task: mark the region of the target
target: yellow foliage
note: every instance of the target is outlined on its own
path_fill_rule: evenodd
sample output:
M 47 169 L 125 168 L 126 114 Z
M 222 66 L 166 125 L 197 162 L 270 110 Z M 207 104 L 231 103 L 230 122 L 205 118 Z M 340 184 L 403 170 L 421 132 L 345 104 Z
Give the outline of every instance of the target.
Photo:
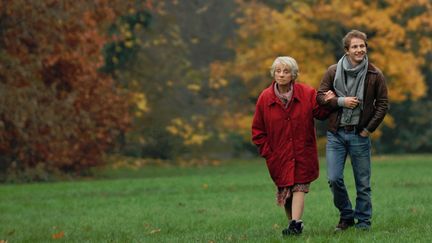
M 372 140 L 376 140 L 380 138 L 382 135 L 382 131 L 379 129 L 378 129 L 375 131 L 370 135 Z
M 200 146 L 207 140 L 210 138 L 210 134 L 206 133 L 205 128 L 204 117 L 196 116 L 192 116 L 190 123 L 181 118 L 175 118 L 171 120 L 171 124 L 165 128 L 166 130 L 173 135 L 177 136 L 183 139 L 185 145 L 191 146 L 192 145 L 196 145 Z
M 223 80 L 227 75 L 240 77 L 249 88 L 249 95 L 256 98 L 263 88 L 271 83 L 268 70 L 275 57 L 282 55 L 292 56 L 297 60 L 300 70 L 299 81 L 317 87 L 327 67 L 337 61 L 334 56 L 334 43 L 312 36 L 329 32 L 336 34 L 347 29 L 357 29 L 373 34 L 369 35 L 369 59 L 383 71 L 389 85 L 390 101 L 399 102 L 411 97 L 415 99 L 425 95 L 426 86 L 421 67 L 424 63 L 424 57 L 420 57 L 414 53 L 425 55 L 432 50 L 432 41 L 430 37 L 412 38 L 412 33 L 420 30 L 424 33 L 430 33 L 432 26 L 432 4 L 425 0 L 406 1 L 392 0 L 384 7 L 377 1 L 355 1 L 335 0 L 331 1 L 317 1 L 313 4 L 302 1 L 291 1 L 283 11 L 279 12 L 257 1 L 238 1 L 243 14 L 236 20 L 240 26 L 237 32 L 237 39 L 232 44 L 237 56 L 234 61 L 225 63 L 216 63 L 211 66 L 211 77 L 215 80 Z M 414 6 L 421 6 L 426 10 L 418 15 L 411 17 L 402 14 Z M 335 36 L 340 44 L 342 36 Z M 322 23 L 337 23 L 341 26 L 326 24 Z M 404 24 L 401 18 L 408 18 Z M 420 50 L 411 50 L 417 46 Z
M 303 82 L 317 88 L 324 73 L 330 65 L 336 63 L 340 56 L 336 56 L 335 49 L 340 48 L 338 53 L 343 53 L 341 45 L 343 35 L 350 29 L 356 29 L 368 33 L 368 59 L 383 71 L 389 90 L 389 99 L 391 103 L 401 102 L 409 98 L 417 99 L 425 95 L 427 87 L 422 69 L 426 63 L 424 58 L 432 52 L 432 39 L 429 35 L 432 31 L 432 5 L 430 0 L 415 0 L 409 1 L 387 0 L 384 6 L 380 0 L 364 1 L 348 1 L 342 0 L 320 1 L 303 1 L 299 0 L 287 1 L 287 7 L 281 11 L 277 11 L 258 1 L 237 0 L 241 14 L 236 20 L 239 27 L 234 40 L 229 44 L 235 50 L 235 57 L 233 61 L 211 63 L 209 87 L 216 89 L 227 86 L 232 77 L 240 78 L 247 88 L 249 97 L 258 97 L 259 93 L 272 82 L 269 72 L 270 67 L 275 57 L 283 55 L 291 56 L 297 60 L 300 71 L 298 82 Z M 223 141 L 232 132 L 242 135 L 245 141 L 250 141 L 250 130 L 252 115 L 233 114 L 226 112 L 220 116 L 216 126 L 222 129 L 218 135 Z M 214 97 L 206 101 L 210 104 L 220 105 L 227 101 L 222 97 Z M 395 128 L 395 120 L 388 114 L 382 123 L 391 128 Z M 371 135 L 373 139 L 379 138 L 383 133 L 379 129 Z M 414 8 L 423 8 L 423 10 L 414 14 L 406 14 Z M 325 140 L 319 140 L 321 150 L 325 147 Z
M 143 28 L 143 27 L 140 23 L 136 23 L 134 26 L 134 28 L 133 28 L 135 32 L 138 32 L 142 30 Z
M 185 140 L 185 144 L 188 145 L 202 145 L 204 141 L 206 141 L 209 137 L 209 135 L 195 134 L 194 134 L 189 137 L 189 138 Z
M 386 116 L 385 117 L 383 123 L 384 124 L 389 127 L 391 128 L 395 128 L 396 125 L 393 117 L 388 115 Z
M 426 93 L 426 86 L 423 75 L 420 70 L 420 60 L 411 53 L 397 51 L 389 49 L 380 49 L 370 55 L 370 58 L 377 66 L 382 68 L 382 70 L 386 77 L 389 90 L 389 98 L 391 102 L 399 102 L 405 100 L 410 94 L 413 99 L 421 98 Z
M 217 61 L 211 64 L 210 65 L 210 75 L 209 86 L 213 89 L 219 89 L 227 86 L 229 82 L 225 77 L 229 73 L 230 67 L 227 65 L 225 65 Z
M 126 38 L 131 38 L 132 36 L 132 32 L 129 30 L 128 30 L 123 33 Z
M 129 8 L 128 11 L 129 15 L 130 13 L 131 15 L 136 13 L 136 9 L 132 8 Z
M 212 77 L 221 79 L 221 70 L 231 70 L 233 75 L 241 77 L 244 82 L 250 87 L 250 96 L 258 96 L 259 92 L 271 82 L 269 75 L 269 69 L 274 59 L 278 56 L 285 55 L 294 57 L 299 62 L 301 77 L 301 81 L 317 87 L 324 71 L 334 60 L 331 55 L 326 54 L 327 44 L 310 38 L 304 38 L 303 34 L 312 33 L 318 31 L 318 27 L 308 21 L 302 16 L 309 16 L 313 15 L 311 8 L 299 1 L 295 3 L 297 9 L 288 8 L 282 12 L 275 11 L 264 5 L 256 2 L 242 2 L 243 16 L 238 21 L 241 25 L 237 33 L 238 37 L 237 43 L 233 43 L 236 51 L 236 59 L 232 62 L 226 63 L 226 66 L 221 68 L 219 64 L 212 74 Z
M 432 39 L 429 37 L 424 37 L 419 40 L 420 45 L 420 48 L 419 53 L 422 55 L 426 55 L 427 53 L 432 51 Z
M 210 106 L 219 107 L 217 106 L 222 106 L 226 104 L 227 104 L 227 97 L 209 97 L 206 99 L 206 103 Z
M 246 115 L 238 113 L 239 114 L 231 114 L 227 112 L 226 112 L 220 116 L 220 120 L 218 122 L 218 126 L 224 131 L 229 132 L 233 132 L 242 135 L 244 141 L 249 141 L 251 140 L 251 136 L 250 134 L 253 116 L 253 115 L 250 114 Z M 221 132 L 220 137 L 223 140 L 226 136 L 225 132 Z
M 199 92 L 201 90 L 201 86 L 197 84 L 188 84 L 187 86 L 187 90 L 188 89 L 191 91 L 195 92 Z
M 228 80 L 227 80 L 223 78 L 221 79 L 210 79 L 209 82 L 209 86 L 213 89 L 219 89 L 228 85 Z
M 149 111 L 148 101 L 144 93 L 137 92 L 133 92 L 135 93 L 132 93 L 132 101 L 136 106 L 138 110 L 137 109 L 136 115 L 139 117 L 143 115 L 141 114 Z
M 132 48 L 134 43 L 132 42 L 134 41 L 129 41 L 131 40 L 125 42 L 125 46 L 128 48 Z

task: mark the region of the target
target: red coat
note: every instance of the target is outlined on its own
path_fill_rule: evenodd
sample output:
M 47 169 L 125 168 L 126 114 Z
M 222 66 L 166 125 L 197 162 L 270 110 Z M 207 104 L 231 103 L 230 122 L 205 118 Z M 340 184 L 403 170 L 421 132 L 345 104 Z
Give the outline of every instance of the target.
M 319 174 L 319 168 L 317 152 L 316 137 L 314 122 L 314 118 L 321 119 L 325 119 L 329 111 L 323 107 L 318 106 L 316 99 L 316 90 L 304 84 L 294 83 L 292 98 L 286 110 L 283 104 L 274 92 L 274 82 L 261 93 L 258 99 L 252 125 L 252 140 L 254 144 L 258 146 L 260 155 L 265 158 L 270 175 L 277 187 L 282 187 L 291 186 L 298 183 L 308 183 L 318 178 Z

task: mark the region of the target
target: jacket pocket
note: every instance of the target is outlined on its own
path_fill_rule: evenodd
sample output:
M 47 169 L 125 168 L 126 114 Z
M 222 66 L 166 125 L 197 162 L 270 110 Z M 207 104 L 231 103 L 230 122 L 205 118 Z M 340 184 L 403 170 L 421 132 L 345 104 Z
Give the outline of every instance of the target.
M 280 180 L 281 174 L 281 161 L 280 154 L 277 150 L 275 151 L 270 153 L 266 159 L 266 163 L 269 171 L 269 173 L 274 182 L 276 182 Z
M 272 150 L 269 145 L 268 142 L 266 142 L 261 146 L 260 151 L 260 155 L 265 158 L 267 159 L 272 153 Z

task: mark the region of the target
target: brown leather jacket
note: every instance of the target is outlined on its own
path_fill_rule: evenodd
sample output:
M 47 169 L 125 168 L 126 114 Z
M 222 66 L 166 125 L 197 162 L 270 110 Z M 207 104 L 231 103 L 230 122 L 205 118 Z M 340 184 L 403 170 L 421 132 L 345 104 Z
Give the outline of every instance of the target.
M 370 63 L 369 62 L 365 81 L 363 110 L 361 111 L 359 123 L 357 126 L 357 132 L 362 131 L 365 127 L 371 134 L 378 126 L 383 120 L 389 108 L 388 101 L 388 94 L 385 79 L 382 73 L 377 67 Z M 334 92 L 333 84 L 337 65 L 335 64 L 330 66 L 322 79 L 317 95 L 317 100 L 318 104 L 327 106 L 334 111 L 328 116 L 328 130 L 332 132 L 336 132 L 339 126 L 342 112 L 342 107 L 339 107 L 337 103 L 337 97 L 333 98 L 326 105 L 324 101 L 324 96 L 326 91 L 331 90 Z

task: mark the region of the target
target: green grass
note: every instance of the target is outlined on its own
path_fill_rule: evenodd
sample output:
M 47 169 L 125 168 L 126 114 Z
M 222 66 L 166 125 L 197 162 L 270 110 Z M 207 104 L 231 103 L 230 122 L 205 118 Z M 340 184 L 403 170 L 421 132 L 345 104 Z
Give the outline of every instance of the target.
M 166 168 L 148 167 L 135 171 L 121 171 L 99 172 L 107 179 L 70 182 L 43 183 L 16 185 L 0 185 L 0 239 L 10 242 L 289 242 L 429 242 L 432 237 L 432 156 L 427 155 L 417 156 L 397 156 L 375 157 L 372 167 L 373 219 L 372 231 L 367 232 L 357 231 L 353 229 L 337 234 L 333 233 L 333 229 L 338 220 L 338 213 L 332 204 L 331 194 L 326 181 L 324 160 L 322 160 L 320 178 L 312 184 L 311 191 L 307 196 L 304 216 L 305 228 L 303 235 L 298 237 L 282 238 L 281 231 L 287 223 L 282 209 L 276 206 L 274 198 L 274 189 L 263 160 L 239 161 L 225 163 L 218 167 L 184 168 L 170 167 Z M 352 199 L 354 187 L 351 168 L 348 163 L 345 175 Z M 52 236 L 64 231 L 64 237 L 53 240 Z

